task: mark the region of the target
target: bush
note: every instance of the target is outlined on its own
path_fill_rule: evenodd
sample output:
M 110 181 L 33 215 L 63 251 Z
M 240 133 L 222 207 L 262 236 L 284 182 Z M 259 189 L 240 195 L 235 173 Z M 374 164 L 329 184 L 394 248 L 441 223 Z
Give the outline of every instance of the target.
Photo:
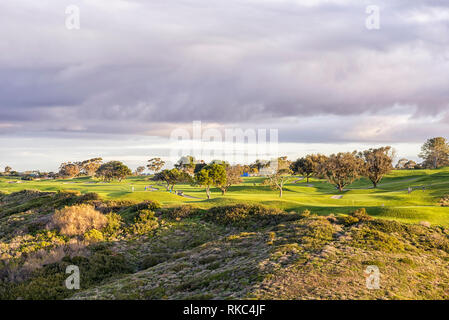
M 372 220 L 372 216 L 371 218 L 367 213 L 365 208 L 360 208 L 362 209 L 358 209 L 354 212 L 350 214 L 351 216 L 356 218 L 362 221 L 371 220 Z
M 307 209 L 306 209 L 301 213 L 301 217 L 307 218 L 308 217 L 311 215 L 311 211 Z
M 445 195 L 443 198 L 442 197 L 439 203 L 440 206 L 445 207 L 449 207 L 449 195 Z
M 245 228 L 256 228 L 271 225 L 276 225 L 284 221 L 299 219 L 300 216 L 295 214 L 289 214 L 281 210 L 260 205 L 237 204 L 237 205 L 217 207 L 212 208 L 205 213 L 205 219 L 216 223 L 227 225 L 232 225 Z
M 107 222 L 106 226 L 102 230 L 104 234 L 108 237 L 112 238 L 116 238 L 118 236 L 122 233 L 122 229 L 121 228 L 123 224 L 123 222 L 122 217 L 118 214 L 114 213 L 110 213 L 106 215 Z
M 161 208 L 163 206 L 157 201 L 152 201 L 148 200 L 141 203 L 135 205 L 134 208 L 136 211 L 145 210 L 149 210 L 154 211 Z
M 102 214 L 94 209 L 94 207 L 89 205 L 77 205 L 75 206 L 67 207 L 56 211 L 51 220 L 49 227 L 58 229 L 61 234 L 69 236 L 77 236 L 82 235 L 90 229 L 96 229 L 98 230 L 107 225 L 107 218 Z
M 86 289 L 98 285 L 104 281 L 123 274 L 128 274 L 134 271 L 123 255 L 115 253 L 105 248 L 100 247 L 88 257 L 75 256 L 75 257 L 66 256 L 59 262 L 49 264 L 40 269 L 34 271 L 29 279 L 19 283 L 5 282 L 0 281 L 0 300 L 7 299 L 17 299 L 32 300 L 36 299 L 43 300 L 62 299 L 67 298 L 74 294 L 74 290 L 68 290 L 65 286 L 65 280 L 69 276 L 65 273 L 67 265 L 75 265 L 79 267 L 82 276 L 81 289 Z
M 169 209 L 167 213 L 168 218 L 174 219 L 178 220 L 186 218 L 196 213 L 196 209 L 190 205 L 183 205 L 181 206 Z
M 84 239 L 89 242 L 96 242 L 103 241 L 104 239 L 103 233 L 99 231 L 96 229 L 91 229 L 84 234 Z
M 83 203 L 89 201 L 94 201 L 99 200 L 101 199 L 99 195 L 97 193 L 93 192 L 90 192 L 80 196 L 79 197 L 77 202 L 79 203 Z
M 152 254 L 144 257 L 140 265 L 140 269 L 142 270 L 147 269 L 156 265 L 164 262 L 170 259 L 171 256 L 168 254 L 161 253 L 159 254 Z
M 338 222 L 347 226 L 349 226 L 355 224 L 359 222 L 359 218 L 357 218 L 351 215 L 346 215 L 348 216 L 342 216 L 338 217 Z
M 158 219 L 154 217 L 154 212 L 149 210 L 140 210 L 138 215 L 139 216 L 135 218 L 135 223 L 129 227 L 129 233 L 136 235 L 142 235 L 146 234 L 155 229 L 159 226 L 159 224 L 157 220 Z

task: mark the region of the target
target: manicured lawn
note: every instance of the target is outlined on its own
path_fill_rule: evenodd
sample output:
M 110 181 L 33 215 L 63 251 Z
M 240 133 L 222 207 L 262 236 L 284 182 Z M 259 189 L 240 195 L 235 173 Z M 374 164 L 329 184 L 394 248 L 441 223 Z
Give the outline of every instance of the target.
M 263 178 L 257 177 L 244 178 L 243 184 L 232 187 L 224 197 L 218 189 L 212 189 L 212 200 L 207 200 L 204 188 L 200 188 L 187 185 L 176 185 L 175 190 L 199 199 L 192 199 L 183 197 L 167 192 L 163 184 L 157 184 L 142 177 L 132 177 L 121 182 L 108 183 L 87 178 L 80 178 L 65 180 L 22 181 L 22 183 L 8 183 L 18 179 L 0 176 L 0 190 L 7 193 L 27 189 L 33 189 L 43 191 L 78 190 L 83 193 L 95 192 L 105 199 L 150 200 L 157 200 L 166 206 L 170 206 L 188 203 L 201 208 L 205 208 L 242 202 L 249 203 L 258 203 L 283 209 L 289 211 L 300 211 L 308 209 L 317 214 L 348 213 L 356 208 L 365 207 L 370 215 L 389 219 L 393 219 L 405 222 L 414 222 L 427 221 L 434 224 L 449 225 L 449 209 L 438 206 L 439 199 L 444 195 L 449 193 L 449 167 L 438 170 L 404 170 L 396 171 L 385 177 L 377 189 L 372 189 L 372 185 L 366 178 L 357 181 L 347 188 L 341 199 L 333 199 L 332 196 L 340 194 L 335 188 L 323 180 L 313 179 L 308 183 L 304 180 L 294 183 L 295 178 L 291 179 L 291 183 L 287 184 L 282 198 L 278 198 L 278 192 L 262 185 Z M 145 191 L 145 186 L 151 186 L 159 191 Z M 407 191 L 408 187 L 416 188 L 410 195 Z

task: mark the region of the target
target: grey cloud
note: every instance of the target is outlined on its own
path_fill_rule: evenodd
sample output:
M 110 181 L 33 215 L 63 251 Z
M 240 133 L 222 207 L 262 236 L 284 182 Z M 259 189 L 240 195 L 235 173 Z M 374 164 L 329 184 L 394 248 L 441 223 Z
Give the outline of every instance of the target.
M 337 128 L 329 135 L 332 116 L 348 117 L 377 115 L 395 111 L 394 105 L 408 107 L 397 112 L 419 117 L 441 115 L 449 106 L 447 83 L 449 76 L 449 27 L 447 20 L 422 23 L 407 18 L 414 12 L 432 15 L 431 9 L 449 10 L 449 4 L 444 1 L 377 1 L 381 8 L 381 30 L 369 31 L 364 27 L 366 1 L 348 1 L 348 5 L 329 2 L 309 7 L 300 5 L 298 1 L 219 1 L 201 0 L 177 1 L 100 1 L 93 5 L 86 1 L 72 1 L 80 6 L 82 28 L 78 31 L 67 31 L 64 27 L 64 6 L 55 0 L 45 2 L 39 7 L 30 5 L 29 1 L 17 0 L 13 5 L 1 4 L 5 18 L 0 34 L 5 41 L 0 47 L 0 120 L 18 125 L 7 130 L 61 131 L 134 134 L 150 132 L 164 123 L 184 123 L 194 120 L 228 123 L 239 122 L 280 123 L 284 117 L 303 118 L 324 117 L 323 123 L 298 136 L 298 131 L 288 129 L 283 136 L 288 140 L 294 136 L 305 141 L 367 139 L 363 137 L 347 137 Z M 401 139 L 416 139 L 397 132 Z M 443 122 L 441 129 L 448 130 Z

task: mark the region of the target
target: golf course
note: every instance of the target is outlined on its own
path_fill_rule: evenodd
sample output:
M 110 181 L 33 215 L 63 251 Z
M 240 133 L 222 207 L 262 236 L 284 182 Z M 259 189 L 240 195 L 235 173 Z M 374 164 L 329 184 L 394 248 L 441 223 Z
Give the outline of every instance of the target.
M 173 192 L 167 191 L 164 184 L 150 180 L 150 176 L 133 176 L 120 181 L 107 182 L 87 177 L 64 179 L 25 181 L 12 177 L 0 177 L 0 191 L 9 193 L 25 190 L 35 190 L 47 192 L 78 191 L 82 193 L 97 193 L 103 200 L 130 200 L 139 202 L 148 200 L 157 201 L 165 207 L 170 207 L 188 204 L 201 209 L 240 203 L 259 204 L 287 211 L 301 212 L 306 209 L 320 215 L 339 214 L 347 214 L 359 208 L 366 208 L 368 214 L 374 217 L 395 220 L 408 223 L 428 222 L 435 225 L 449 226 L 449 208 L 440 206 L 439 202 L 441 198 L 449 193 L 449 167 L 432 170 L 395 170 L 383 178 L 378 187 L 374 189 L 371 182 L 365 178 L 357 180 L 341 192 L 325 180 L 312 178 L 308 182 L 300 176 L 292 176 L 284 187 L 282 199 L 269 186 L 263 185 L 264 177 L 245 177 L 242 184 L 231 186 L 224 196 L 219 189 L 211 188 L 211 200 L 207 199 L 204 188 L 185 184 L 176 185 Z

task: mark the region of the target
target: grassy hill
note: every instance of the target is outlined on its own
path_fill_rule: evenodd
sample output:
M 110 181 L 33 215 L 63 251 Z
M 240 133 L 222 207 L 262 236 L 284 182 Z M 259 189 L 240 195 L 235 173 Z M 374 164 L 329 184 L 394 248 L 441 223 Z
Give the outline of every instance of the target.
M 105 183 L 82 178 L 65 181 L 34 181 L 19 183 L 9 183 L 12 179 L 2 178 L 0 184 L 0 258 L 0 299 L 310 299 L 449 299 L 449 208 L 439 206 L 438 202 L 449 190 L 449 168 L 431 171 L 396 171 L 384 179 L 378 189 L 372 189 L 367 181 L 361 180 L 350 186 L 340 200 L 331 197 L 340 194 L 324 181 L 318 180 L 288 184 L 283 198 L 277 197 L 277 193 L 261 185 L 262 178 L 249 178 L 222 197 L 216 189 L 211 200 L 206 200 L 204 190 L 186 185 L 175 187 L 198 200 L 167 193 L 164 188 L 137 177 L 118 183 Z M 107 224 L 94 232 L 81 232 L 75 235 L 65 234 L 53 223 L 55 211 L 68 207 L 77 209 L 81 205 L 90 205 L 107 218 Z M 81 289 L 76 291 L 67 290 L 64 285 L 67 265 L 78 265 L 81 273 Z M 369 266 L 378 266 L 380 273 L 380 290 L 366 288 L 365 270 Z M 150 184 L 161 191 L 143 191 Z M 406 191 L 409 186 L 416 189 L 410 194 Z

